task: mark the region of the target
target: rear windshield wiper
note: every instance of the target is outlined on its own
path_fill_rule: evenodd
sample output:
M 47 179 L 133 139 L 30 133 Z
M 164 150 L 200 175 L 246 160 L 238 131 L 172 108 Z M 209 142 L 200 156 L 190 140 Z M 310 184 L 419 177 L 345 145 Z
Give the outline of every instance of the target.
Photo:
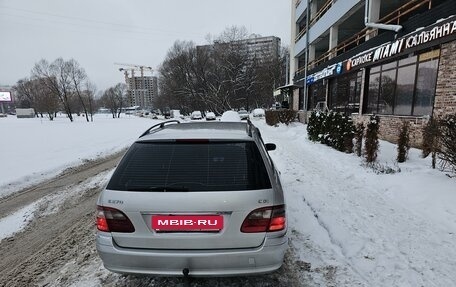
M 186 187 L 182 186 L 173 187 L 165 186 L 139 186 L 135 187 L 127 187 L 126 191 L 152 191 L 163 192 L 182 191 L 186 191 L 190 190 Z

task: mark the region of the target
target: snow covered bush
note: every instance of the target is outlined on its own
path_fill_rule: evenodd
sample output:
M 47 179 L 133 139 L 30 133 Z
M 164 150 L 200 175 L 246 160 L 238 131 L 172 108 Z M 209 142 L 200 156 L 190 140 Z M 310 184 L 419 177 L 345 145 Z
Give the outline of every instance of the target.
M 372 117 L 371 115 L 369 122 L 368 121 L 365 137 L 365 143 L 364 152 L 365 158 L 368 163 L 374 162 L 376 160 L 379 147 L 379 138 L 378 140 L 379 126 L 380 120 L 378 116 L 374 115 Z
M 361 157 L 362 155 L 362 143 L 364 135 L 364 130 L 365 128 L 363 123 L 361 122 L 357 124 L 356 124 L 354 132 L 355 144 L 355 152 L 358 157 Z
M 320 139 L 323 135 L 323 124 L 325 121 L 326 117 L 326 113 L 313 111 L 315 112 L 312 112 L 307 126 L 307 130 L 309 138 L 312 141 L 320 141 Z
M 351 118 L 332 112 L 327 113 L 319 112 L 312 112 L 307 128 L 309 139 L 313 141 L 318 141 L 322 143 L 344 152 L 353 152 L 353 145 L 354 127 Z
M 441 144 L 440 159 L 442 159 L 442 168 L 445 169 L 449 168 L 452 172 L 456 172 L 456 115 L 450 115 L 441 120 L 441 125 L 440 123 L 442 133 Z
M 275 126 L 279 123 L 283 123 L 287 125 L 288 125 L 292 122 L 295 121 L 297 115 L 297 111 L 284 109 L 285 110 L 275 110 L 265 111 L 265 119 L 267 124 L 271 126 Z
M 351 118 L 349 117 L 344 117 L 342 123 L 342 128 L 341 126 L 343 141 L 344 147 L 344 151 L 348 153 L 353 153 L 354 143 L 353 145 L 353 140 L 355 132 L 355 127 Z
M 424 159 L 431 154 L 432 158 L 432 168 L 435 169 L 436 167 L 436 163 L 437 155 L 440 150 L 440 145 L 441 131 L 439 121 L 433 118 L 431 118 L 424 127 L 422 133 L 423 140 L 422 141 L 422 155 Z
M 278 115 L 275 111 L 267 110 L 269 111 L 265 111 L 265 118 L 266 124 L 271 125 L 269 126 L 274 126 L 278 124 L 279 122 Z
M 409 122 L 405 121 L 404 121 L 399 129 L 399 134 L 397 146 L 398 155 L 397 156 L 397 161 L 400 163 L 405 162 L 408 157 L 408 153 L 410 148 L 410 126 Z
M 278 113 L 279 122 L 288 125 L 296 120 L 297 115 L 297 111 L 291 110 L 279 110 Z

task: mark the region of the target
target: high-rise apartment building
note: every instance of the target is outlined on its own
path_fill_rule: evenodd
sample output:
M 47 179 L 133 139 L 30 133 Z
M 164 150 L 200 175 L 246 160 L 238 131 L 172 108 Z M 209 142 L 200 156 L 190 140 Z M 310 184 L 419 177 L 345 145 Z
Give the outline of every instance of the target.
M 321 107 L 351 115 L 357 120 L 364 120 L 373 114 L 379 115 L 381 122 L 380 132 L 384 139 L 395 141 L 398 128 L 404 120 L 412 124 L 412 137 L 419 143 L 422 127 L 430 117 L 456 113 L 456 16 L 456 0 L 292 0 L 292 31 L 290 75 L 294 85 L 299 86 L 293 93 L 293 108 L 308 111 Z
M 149 109 L 153 107 L 153 103 L 154 97 L 158 95 L 158 84 L 157 77 L 153 76 L 133 76 L 127 78 L 128 96 L 128 104 L 131 106 L 138 106 L 142 108 L 147 108 Z
M 245 40 L 239 41 L 246 46 L 249 59 L 257 58 L 260 59 L 276 59 L 280 54 L 280 42 L 281 42 L 280 38 L 273 36 L 266 37 L 262 37 L 250 38 Z
M 242 40 L 234 41 L 229 43 L 231 45 L 235 44 L 239 46 L 239 49 L 246 53 L 248 59 L 251 60 L 255 59 L 262 61 L 266 60 L 277 59 L 280 54 L 280 50 L 281 42 L 280 38 L 273 36 L 262 37 L 258 36 Z M 207 45 L 197 46 L 197 49 L 212 49 L 219 45 L 226 45 L 227 43 L 222 43 L 216 42 L 212 45 Z

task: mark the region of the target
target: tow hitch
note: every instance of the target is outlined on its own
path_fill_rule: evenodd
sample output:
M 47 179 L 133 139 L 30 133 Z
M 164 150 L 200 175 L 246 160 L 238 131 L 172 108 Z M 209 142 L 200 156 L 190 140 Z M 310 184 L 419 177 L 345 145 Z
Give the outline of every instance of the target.
M 184 276 L 183 279 L 183 286 L 186 287 L 190 287 L 190 283 L 189 270 L 188 268 L 184 268 L 182 271 Z

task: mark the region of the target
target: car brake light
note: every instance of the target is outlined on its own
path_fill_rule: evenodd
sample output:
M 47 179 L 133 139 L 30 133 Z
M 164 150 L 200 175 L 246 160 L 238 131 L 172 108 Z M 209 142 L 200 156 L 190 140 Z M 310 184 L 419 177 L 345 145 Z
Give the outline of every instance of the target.
M 178 143 L 183 143 L 200 144 L 205 144 L 209 143 L 209 139 L 176 139 L 175 142 Z
M 124 213 L 116 209 L 109 207 L 97 206 L 97 229 L 101 231 L 108 232 L 114 232 L 131 233 L 135 231 L 134 226 L 128 218 Z
M 285 205 L 279 205 L 277 206 L 265 207 L 257 209 L 251 212 L 245 219 L 241 227 L 241 232 L 246 233 L 269 232 L 279 231 L 284 230 L 286 226 Z

